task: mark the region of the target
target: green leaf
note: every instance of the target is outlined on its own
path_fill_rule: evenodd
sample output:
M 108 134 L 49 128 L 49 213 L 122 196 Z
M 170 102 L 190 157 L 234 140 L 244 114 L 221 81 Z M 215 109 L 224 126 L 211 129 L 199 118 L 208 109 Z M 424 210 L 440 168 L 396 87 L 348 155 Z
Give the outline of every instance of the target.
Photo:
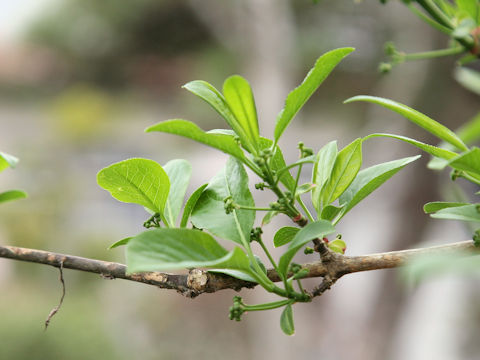
M 429 215 L 433 218 L 438 219 L 454 220 L 469 221 L 480 222 L 480 216 L 479 209 L 480 204 L 471 204 L 469 205 L 459 206 L 455 207 L 451 207 L 437 211 L 435 214 Z
M 287 226 L 288 227 L 283 227 L 281 228 L 275 233 L 273 242 L 275 247 L 279 247 L 286 244 L 290 242 L 298 232 L 300 229 L 295 227 L 291 227 Z
M 134 237 L 127 237 L 125 238 L 120 240 L 114 243 L 108 247 L 109 250 L 115 248 L 122 246 L 129 244 L 127 243 Z
M 184 85 L 183 87 L 204 100 L 223 117 L 230 127 L 232 128 L 242 141 L 243 146 L 251 152 L 255 149 L 254 148 L 247 134 L 236 118 L 229 105 L 224 97 L 217 89 L 207 82 L 199 80 L 195 80 Z
M 310 223 L 299 231 L 297 233 L 294 237 L 289 246 L 287 251 L 281 256 L 278 267 L 279 267 L 280 275 L 285 276 L 287 275 L 288 267 L 291 261 L 297 252 L 306 244 L 310 241 L 316 238 L 321 238 L 334 232 L 335 230 L 332 224 L 328 221 L 322 220 Z
M 377 104 L 396 112 L 439 138 L 453 145 L 461 150 L 467 150 L 468 148 L 458 136 L 452 131 L 443 125 L 416 110 L 413 109 L 403 104 L 391 100 L 378 97 L 368 96 L 355 96 L 345 101 L 344 103 L 348 103 L 356 101 L 365 101 Z
M 281 315 L 280 320 L 280 326 L 283 332 L 287 335 L 293 335 L 295 331 L 294 326 L 293 313 L 291 304 L 287 304 L 289 305 L 286 305 Z
M 191 166 L 188 161 L 181 159 L 176 159 L 169 162 L 163 167 L 169 178 L 170 184 L 170 189 L 165 207 L 165 217 L 171 226 L 175 226 L 175 224 L 182 207 L 185 195 L 191 176 Z
M 360 171 L 355 179 L 344 193 L 340 197 L 339 202 L 343 207 L 340 218 L 342 217 L 362 200 L 379 187 L 404 167 L 408 164 L 420 158 L 420 155 L 417 156 L 409 157 L 384 163 L 376 165 Z
M 407 137 L 398 135 L 382 133 L 375 133 L 377 134 L 372 134 L 365 137 L 364 140 L 367 140 L 371 138 L 378 137 L 387 137 L 392 138 L 403 141 L 412 145 L 436 157 L 443 159 L 449 160 L 459 155 L 452 151 L 427 144 L 421 142 Z
M 467 144 L 472 144 L 480 139 L 480 112 L 471 119 L 465 124 L 459 128 L 456 132 L 459 137 Z
M 324 186 L 330 177 L 333 169 L 338 152 L 337 145 L 337 141 L 333 141 L 323 146 L 320 150 L 317 155 L 317 159 L 314 165 L 312 173 L 312 183 L 317 184 L 316 188 L 312 191 L 312 202 L 317 212 L 319 212 L 322 206 L 321 202 L 321 198 L 322 190 Z
M 458 67 L 455 71 L 455 77 L 458 82 L 467 89 L 479 95 L 480 95 L 480 72 L 468 68 L 462 67 Z
M 264 226 L 270 223 L 273 218 L 274 217 L 279 214 L 277 211 L 268 211 L 264 217 L 263 217 L 261 225 Z
M 480 175 L 480 148 L 475 147 L 464 153 L 449 161 L 448 165 L 455 169 L 468 172 L 473 174 Z
M 316 188 L 316 185 L 311 183 L 306 183 L 297 187 L 295 194 L 295 198 L 296 197 L 300 196 L 306 193 L 311 191 Z
M 190 197 L 185 205 L 183 214 L 180 225 L 181 228 L 185 228 L 187 225 L 191 214 L 197 202 L 204 190 L 207 186 L 209 184 L 205 184 L 201 186 L 190 196 Z
M 147 231 L 146 231 L 132 238 L 128 243 L 126 249 L 126 253 L 127 269 L 128 273 L 134 273 L 150 271 L 162 271 L 189 268 L 223 268 L 241 271 L 248 274 L 251 272 L 249 262 L 247 256 L 241 249 L 237 247 L 232 251 L 228 252 L 210 235 L 198 230 L 174 228 L 161 228 Z
M 322 205 L 327 206 L 337 199 L 350 185 L 356 176 L 361 166 L 362 160 L 362 139 L 358 138 L 348 145 L 338 153 L 330 177 L 324 186 L 321 192 Z
M 0 193 L 0 203 L 1 203 L 18 199 L 24 198 L 28 197 L 27 196 L 26 192 L 19 190 L 10 190 L 8 191 L 7 191 Z
M 456 0 L 456 3 L 458 7 L 458 9 L 466 15 L 470 17 L 477 25 L 480 20 L 480 6 L 478 0 Z
M 192 122 L 180 119 L 174 119 L 161 122 L 146 129 L 145 132 L 155 132 L 153 131 L 168 133 L 186 137 L 209 146 L 220 150 L 239 159 L 239 160 L 244 161 L 245 157 L 243 152 L 235 140 L 233 136 L 222 134 L 216 134 L 214 133 L 210 134 L 205 132 Z
M 112 197 L 122 202 L 135 203 L 143 206 L 156 213 L 163 214 L 170 187 L 170 183 L 167 175 L 161 166 L 153 160 L 138 158 L 133 158 L 113 164 L 101 170 L 97 175 L 97 183 L 103 188 L 111 193 Z
M 274 133 L 275 143 L 276 144 L 286 128 L 296 114 L 318 88 L 340 61 L 354 50 L 353 48 L 340 48 L 326 53 L 317 60 L 314 66 L 309 72 L 301 84 L 291 92 L 288 94 L 284 107 L 278 115 Z
M 225 99 L 238 122 L 248 136 L 250 141 L 256 149 L 258 149 L 259 135 L 259 130 L 256 107 L 252 90 L 247 80 L 237 74 L 226 79 L 223 86 L 223 92 Z
M 14 168 L 17 164 L 19 160 L 15 157 L 6 153 L 2 152 L 0 152 L 0 172 L 4 170 L 9 167 Z
M 425 204 L 423 208 L 425 213 L 427 214 L 434 213 L 438 211 L 446 208 L 463 206 L 468 205 L 470 205 L 468 203 L 450 202 L 430 202 L 426 204 Z
M 342 208 L 343 207 L 337 207 L 333 205 L 328 205 L 324 207 L 321 213 L 320 218 L 326 220 L 331 221 L 341 212 Z
M 209 183 L 198 200 L 192 214 L 191 221 L 197 228 L 206 229 L 216 236 L 236 242 L 243 245 L 249 240 L 255 217 L 255 211 L 251 210 L 236 209 L 230 214 L 225 214 L 224 199 L 231 196 L 235 204 L 252 207 L 254 206 L 254 200 L 248 188 L 248 176 L 242 165 L 238 161 L 233 158 L 229 158 L 226 165 Z
M 287 167 L 281 150 L 279 146 L 276 146 L 273 154 L 270 160 L 270 168 L 275 172 L 282 171 L 280 175 L 280 182 L 284 184 L 291 192 L 295 186 L 295 180 L 289 171 L 284 169 Z M 273 141 L 269 139 L 261 137 L 260 140 L 260 149 L 262 150 L 271 148 L 273 144 Z
M 328 247 L 333 251 L 342 254 L 344 254 L 346 249 L 346 244 L 343 240 L 339 239 L 336 239 L 328 243 Z

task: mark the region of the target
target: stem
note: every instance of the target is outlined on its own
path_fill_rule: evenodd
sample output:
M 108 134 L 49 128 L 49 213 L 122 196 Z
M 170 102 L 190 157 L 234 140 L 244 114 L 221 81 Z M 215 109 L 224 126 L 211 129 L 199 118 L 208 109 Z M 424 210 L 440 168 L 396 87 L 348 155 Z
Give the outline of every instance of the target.
M 274 209 L 270 208 L 266 208 L 247 206 L 236 204 L 237 208 L 240 209 L 250 210 L 261 211 L 271 211 Z
M 417 0 L 417 3 L 428 13 L 432 16 L 432 18 L 442 25 L 450 29 L 454 29 L 454 26 L 449 17 L 431 0 Z
M 288 300 L 284 300 L 273 302 L 255 305 L 247 305 L 243 304 L 245 311 L 258 311 L 274 309 L 285 306 L 286 305 L 291 304 L 295 301 L 290 300 L 292 299 L 286 299 Z
M 315 221 L 312 215 L 304 203 L 302 199 L 301 199 L 299 195 L 296 199 L 302 208 L 305 212 L 309 220 L 309 221 L 313 222 Z
M 297 284 L 302 294 L 305 294 L 305 291 L 303 287 L 300 279 L 297 279 Z
M 437 50 L 410 54 L 406 54 L 400 53 L 400 56 L 402 56 L 402 59 L 407 61 L 414 60 L 421 60 L 435 58 L 460 54 L 464 52 L 465 50 L 463 46 L 456 46 L 458 47 Z
M 286 279 L 281 273 L 278 268 L 278 266 L 268 250 L 261 238 L 259 237 L 258 241 L 263 250 L 267 256 L 274 269 L 281 277 L 283 281 L 286 292 L 289 293 L 288 288 L 289 290 L 288 285 Z
M 292 192 L 292 196 L 295 197 L 296 189 L 297 189 L 300 177 L 302 168 L 303 168 L 303 164 L 300 164 L 298 168 L 297 175 L 296 174 L 295 184 Z

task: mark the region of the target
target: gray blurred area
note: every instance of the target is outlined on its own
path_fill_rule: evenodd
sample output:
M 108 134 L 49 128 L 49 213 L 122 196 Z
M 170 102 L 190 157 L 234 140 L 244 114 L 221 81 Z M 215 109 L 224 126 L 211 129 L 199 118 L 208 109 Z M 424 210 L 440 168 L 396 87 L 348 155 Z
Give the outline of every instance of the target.
M 0 244 L 42 249 L 124 263 L 122 248 L 106 250 L 111 243 L 139 232 L 148 216 L 141 207 L 117 202 L 96 185 L 96 172 L 111 163 L 133 157 L 147 157 L 162 164 L 177 157 L 191 161 L 194 173 L 189 193 L 208 180 L 225 164 L 226 155 L 174 135 L 142 132 L 148 126 L 171 117 L 192 120 L 205 130 L 226 127 L 215 112 L 180 86 L 193 79 L 204 79 L 220 88 L 224 78 L 237 72 L 250 80 L 254 91 L 263 135 L 272 136 L 276 116 L 288 92 L 299 84 L 318 56 L 336 47 L 353 46 L 357 50 L 339 65 L 292 123 L 280 142 L 288 161 L 296 159 L 298 140 L 317 150 L 333 138 L 343 147 L 356 138 L 374 132 L 399 133 L 430 143 L 437 141 L 392 112 L 366 104 L 341 104 L 344 99 L 361 94 L 389 97 L 413 107 L 454 129 L 478 112 L 478 97 L 459 86 L 452 77 L 455 58 L 405 63 L 384 76 L 376 71 L 383 58 L 383 44 L 389 39 L 407 53 L 446 47 L 446 39 L 408 12 L 398 0 L 383 6 L 378 1 L 324 0 L 317 5 L 307 0 L 189 0 L 140 0 L 131 2 L 82 0 L 47 1 L 28 17 L 13 38 L 0 35 L 0 150 L 20 157 L 18 168 L 1 173 L 0 189 L 20 188 L 29 192 L 29 198 L 0 206 Z M 94 275 L 65 270 L 66 299 L 47 331 L 43 332 L 43 321 L 62 295 L 57 268 L 0 259 L 0 359 L 317 359 L 478 359 L 480 349 L 476 336 L 480 316 L 478 278 L 442 277 L 414 286 L 401 279 L 399 270 L 385 270 L 346 276 L 314 303 L 295 305 L 296 335 L 286 338 L 279 329 L 279 311 L 246 314 L 240 324 L 227 319 L 234 291 L 225 291 L 189 300 L 173 292 L 121 280 L 106 280 Z M 432 220 L 422 213 L 423 203 L 447 198 L 448 174 L 426 170 L 428 158 L 425 154 L 416 164 L 410 165 L 355 209 L 338 227 L 351 255 L 394 250 L 469 239 L 469 234 L 460 224 Z M 371 140 L 364 147 L 364 166 L 420 153 L 415 149 L 391 140 Z M 248 304 L 275 299 L 259 289 L 240 292 Z M 271 238 L 278 227 L 288 224 L 288 219 L 279 217 L 265 228 L 265 239 Z M 273 200 L 263 192 L 256 197 L 259 206 Z M 1 17 L 8 18 L 9 5 L 0 2 Z M 34 1 L 23 0 L 27 7 Z M 319 281 L 308 280 L 312 287 Z

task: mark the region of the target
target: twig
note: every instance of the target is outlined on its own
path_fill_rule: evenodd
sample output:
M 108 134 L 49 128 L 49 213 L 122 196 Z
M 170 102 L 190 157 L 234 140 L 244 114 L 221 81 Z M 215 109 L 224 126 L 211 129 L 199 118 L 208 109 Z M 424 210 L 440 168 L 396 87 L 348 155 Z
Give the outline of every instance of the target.
M 65 283 L 63 275 L 63 265 L 64 261 L 62 260 L 60 263 L 59 271 L 60 275 L 59 279 L 62 285 L 62 295 L 60 299 L 59 304 L 55 307 L 52 310 L 47 317 L 47 318 L 45 322 L 45 328 L 44 330 L 46 331 L 52 318 L 58 311 L 62 305 L 63 303 L 66 291 Z
M 254 288 L 256 284 L 220 274 L 197 269 L 190 270 L 188 274 L 173 274 L 158 272 L 151 272 L 135 274 L 127 274 L 125 265 L 117 263 L 97 260 L 39 250 L 8 246 L 0 246 L 0 257 L 49 265 L 99 274 L 104 277 L 112 279 L 117 278 L 144 283 L 166 289 L 173 289 L 188 297 L 194 297 L 204 293 L 211 293 L 225 289 L 233 289 L 238 291 L 243 288 Z M 472 240 L 426 248 L 397 251 L 359 256 L 346 256 L 330 252 L 328 263 L 320 261 L 303 264 L 302 267 L 309 270 L 307 277 L 323 277 L 327 275 L 336 280 L 346 274 L 364 271 L 401 267 L 407 261 L 416 256 L 430 254 L 454 254 L 459 251 L 465 251 L 474 254 L 480 254 L 480 249 L 475 246 Z M 276 271 L 270 268 L 267 275 L 271 280 L 277 282 L 281 280 Z

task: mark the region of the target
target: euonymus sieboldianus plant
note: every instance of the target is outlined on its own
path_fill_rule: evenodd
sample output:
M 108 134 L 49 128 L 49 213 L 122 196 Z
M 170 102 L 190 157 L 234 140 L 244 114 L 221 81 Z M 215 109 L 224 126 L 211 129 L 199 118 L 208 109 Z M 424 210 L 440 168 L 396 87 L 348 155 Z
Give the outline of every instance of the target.
M 313 296 L 302 286 L 302 278 L 308 276 L 308 271 L 293 262 L 295 255 L 303 249 L 309 254 L 307 244 L 316 239 L 321 241 L 336 232 L 335 226 L 352 208 L 401 169 L 418 158 L 417 156 L 391 161 L 361 170 L 363 138 L 359 138 L 340 149 L 335 141 L 325 144 L 316 152 L 299 142 L 299 156 L 297 161 L 287 165 L 279 145 L 279 140 L 297 113 L 341 60 L 352 52 L 353 48 L 341 48 L 326 53 L 318 59 L 301 84 L 289 94 L 277 118 L 273 138 L 261 134 L 253 93 L 248 81 L 235 74 L 224 81 L 222 92 L 205 81 L 192 81 L 183 87 L 201 98 L 223 118 L 229 128 L 205 131 L 192 122 L 181 119 L 167 120 L 147 128 L 146 132 L 160 132 L 180 135 L 214 148 L 228 155 L 225 167 L 206 184 L 194 191 L 182 208 L 192 169 L 186 160 L 173 160 L 162 166 L 152 160 L 137 158 L 125 160 L 106 167 L 98 173 L 98 184 L 119 201 L 140 204 L 151 216 L 144 224 L 147 230 L 135 236 L 121 240 L 111 247 L 126 245 L 127 268 L 129 273 L 195 268 L 203 268 L 259 284 L 267 291 L 278 295 L 281 299 L 272 303 L 253 305 L 244 304 L 240 297 L 235 297 L 230 312 L 230 319 L 239 320 L 244 312 L 284 308 L 281 318 L 281 329 L 289 335 L 294 333 L 293 305 L 298 302 L 310 302 Z M 263 227 L 275 216 L 282 214 L 292 219 L 292 225 L 278 230 L 272 242 L 274 246 L 284 248 L 284 253 L 275 260 L 268 250 L 270 244 L 262 238 L 262 228 L 253 226 L 260 212 Z M 282 281 L 279 286 L 267 277 L 266 267 L 252 249 L 252 242 L 257 242 Z M 253 194 L 257 191 L 271 191 L 273 198 L 268 205 L 256 205 Z M 329 251 L 344 253 L 346 244 L 338 235 L 336 240 L 328 242 Z M 314 164 L 310 183 L 300 184 L 301 173 L 307 163 Z M 246 167 L 257 176 L 255 187 L 250 187 Z M 233 251 L 226 250 L 217 239 L 234 243 Z M 307 197 L 316 212 L 312 214 L 304 201 Z

